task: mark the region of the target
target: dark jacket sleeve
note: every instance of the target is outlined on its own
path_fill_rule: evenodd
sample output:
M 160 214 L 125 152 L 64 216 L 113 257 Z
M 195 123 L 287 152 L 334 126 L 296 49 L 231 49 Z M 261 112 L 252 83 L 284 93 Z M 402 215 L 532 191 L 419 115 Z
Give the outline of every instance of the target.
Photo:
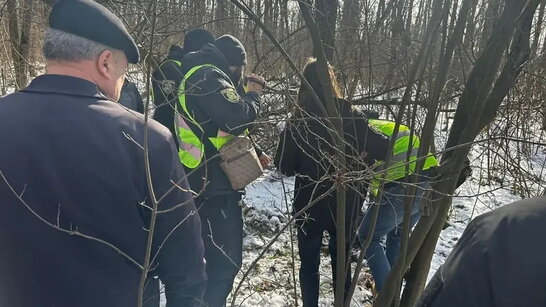
M 366 141 L 365 146 L 368 153 L 368 158 L 375 160 L 385 160 L 390 142 L 388 138 L 381 134 L 376 132 L 372 129 L 367 128 L 367 134 L 365 138 Z
M 171 61 L 165 61 L 153 72 L 152 76 L 152 80 L 153 96 L 156 107 L 164 105 L 162 104 L 169 103 L 172 107 L 176 101 L 176 95 L 179 84 L 183 77 L 181 69 L 175 62 Z
M 159 68 L 155 70 L 152 76 L 152 86 L 155 109 L 153 118 L 168 128 L 173 132 L 174 118 L 174 110 L 178 100 L 177 97 L 178 87 L 183 77 L 180 67 L 175 63 L 171 61 L 167 61 L 162 63 Z
M 170 134 L 166 132 L 166 136 L 151 149 L 150 156 L 151 172 L 155 196 L 162 201 L 158 204 L 159 211 L 172 210 L 158 215 L 156 222 L 152 257 L 157 254 L 154 264 L 159 277 L 165 285 L 165 292 L 167 300 L 167 307 L 184 306 L 198 306 L 203 296 L 206 278 L 204 258 L 204 247 L 201 235 L 201 227 L 199 215 L 195 207 L 183 169 L 178 159 Z M 177 182 L 180 187 L 169 191 L 173 186 L 173 182 Z
M 298 163 L 297 152 L 297 145 L 294 139 L 289 127 L 286 127 L 281 133 L 279 141 L 274 159 L 274 164 L 281 173 L 286 176 L 294 176 L 298 171 L 297 167 Z
M 367 153 L 366 159 L 372 163 L 376 160 L 385 161 L 389 145 L 389 139 L 384 135 L 379 133 L 374 130 L 369 128 L 367 118 L 361 113 L 357 111 L 353 111 L 353 116 L 354 122 L 353 124 L 356 128 L 358 145 L 364 147 L 361 149 Z
M 259 95 L 252 92 L 241 95 L 237 93 L 237 90 L 227 81 L 220 77 L 212 77 L 208 73 L 202 81 L 197 80 L 194 84 L 193 89 L 188 89 L 187 95 L 202 95 L 205 99 L 200 99 L 199 104 L 200 109 L 217 125 L 220 130 L 235 135 L 240 135 L 256 119 L 258 106 L 260 102 Z

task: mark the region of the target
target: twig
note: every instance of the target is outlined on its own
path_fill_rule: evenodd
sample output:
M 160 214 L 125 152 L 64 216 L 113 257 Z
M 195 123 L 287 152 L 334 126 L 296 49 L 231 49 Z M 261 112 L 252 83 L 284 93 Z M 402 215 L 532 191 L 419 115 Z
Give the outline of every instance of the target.
M 59 224 L 59 219 L 57 216 L 57 225 L 49 222 L 41 216 L 29 205 L 22 198 L 14 189 L 12 185 L 8 181 L 2 171 L 0 171 L 0 175 L 6 184 L 13 194 L 29 211 L 33 215 L 39 220 L 48 226 L 54 229 L 70 235 L 81 237 L 89 240 L 98 242 L 107 246 L 114 250 L 135 265 L 140 269 L 143 267 L 134 259 L 112 244 L 104 240 L 88 235 L 82 233 L 77 230 L 69 230 L 61 228 Z

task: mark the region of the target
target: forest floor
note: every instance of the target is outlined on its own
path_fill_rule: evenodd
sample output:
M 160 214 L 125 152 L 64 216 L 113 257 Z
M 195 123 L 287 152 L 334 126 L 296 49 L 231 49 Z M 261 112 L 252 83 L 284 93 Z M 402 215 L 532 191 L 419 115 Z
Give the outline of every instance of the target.
M 489 149 L 479 143 L 474 145 L 469 156 L 474 173 L 456 192 L 453 198 L 452 208 L 449 219 L 449 227 L 443 230 L 436 247 L 429 274 L 429 279 L 447 257 L 471 220 L 477 216 L 522 198 L 522 184 L 528 190 L 529 195 L 537 195 L 544 190 L 544 178 L 546 178 L 546 147 L 537 147 L 526 157 L 518 157 L 519 167 L 523 168 L 529 178 L 539 178 L 535 181 L 529 180 L 523 184 L 513 176 L 511 171 L 490 164 L 490 157 L 485 154 Z M 288 227 L 265 252 L 262 258 L 250 272 L 241 286 L 235 301 L 235 306 L 270 306 L 274 307 L 293 306 L 301 306 L 301 292 L 299 286 L 298 268 L 300 264 L 297 249 L 295 230 Z M 294 179 L 280 176 L 275 170 L 271 170 L 247 187 L 244 199 L 244 236 L 243 267 L 236 279 L 233 289 L 237 288 L 243 275 L 253 262 L 290 218 Z M 325 237 L 321 254 L 320 279 L 320 293 L 319 306 L 333 306 L 334 297 L 332 287 L 331 267 Z M 371 307 L 371 275 L 365 265 L 363 271 L 360 275 L 351 306 L 356 307 Z M 436 138 L 438 147 L 443 148 L 442 140 L 447 140 L 447 132 L 437 132 Z M 358 256 L 357 251 L 353 251 L 353 259 Z M 232 299 L 230 295 L 227 302 L 230 307 Z M 509 152 L 510 148 L 501 149 Z
M 519 200 L 521 196 L 515 195 L 511 176 L 507 173 L 502 180 L 485 180 L 488 170 L 479 165 L 486 163 L 482 148 L 477 144 L 470 154 L 474 170 L 473 176 L 458 189 L 453 200 L 452 211 L 449 218 L 450 226 L 443 230 L 435 251 L 429 274 L 429 279 L 447 257 L 470 221 L 477 216 L 506 204 Z M 288 228 L 268 250 L 244 282 L 236 300 L 236 306 L 296 306 L 295 297 L 301 297 L 298 274 L 299 262 L 295 231 Z M 243 274 L 279 230 L 283 227 L 290 216 L 290 202 L 294 184 L 294 178 L 281 177 L 276 173 L 271 171 L 248 187 L 245 199 L 245 227 L 243 268 L 237 278 L 234 287 L 238 285 Z M 320 281 L 320 295 L 319 306 L 333 306 L 333 297 L 330 261 L 325 240 L 321 254 Z M 359 278 L 351 306 L 369 306 L 371 301 L 370 274 L 366 266 Z M 546 178 L 546 148 L 539 148 L 528 160 L 530 172 L 539 178 Z M 295 272 L 296 290 L 294 286 L 294 268 Z M 301 306 L 301 298 L 296 305 Z

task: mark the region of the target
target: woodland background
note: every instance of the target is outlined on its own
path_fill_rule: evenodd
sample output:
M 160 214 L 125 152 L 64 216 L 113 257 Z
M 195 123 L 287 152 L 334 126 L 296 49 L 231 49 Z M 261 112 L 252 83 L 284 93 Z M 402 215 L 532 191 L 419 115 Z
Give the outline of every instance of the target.
M 249 59 L 247 71 L 263 74 L 268 81 L 265 103 L 261 108 L 258 141 L 267 152 L 273 154 L 278 136 L 275 127 L 295 109 L 295 97 L 300 81 L 296 67 L 301 69 L 307 58 L 315 54 L 323 64 L 326 59 L 335 66 L 346 97 L 356 105 L 377 110 L 384 116 L 409 126 L 423 138 L 423 156 L 428 149 L 439 154 L 443 162 L 442 173 L 445 178 L 435 186 L 438 196 L 433 214 L 422 219 L 403 250 L 404 260 L 395 268 L 391 284 L 378 299 L 377 306 L 401 305 L 410 307 L 423 288 L 438 237 L 447 217 L 455 189 L 448 179 L 459 173 L 465 157 L 470 157 L 475 179 L 480 186 L 493 186 L 523 198 L 546 194 L 546 60 L 545 1 L 500 0 L 246 0 L 109 0 L 100 2 L 122 18 L 141 49 L 143 61 L 129 69 L 129 78 L 137 83 L 144 97 L 148 98 L 150 73 L 164 57 L 171 44 L 181 44 L 185 33 L 194 28 L 205 28 L 218 36 L 227 33 L 236 36 L 245 44 Z M 44 72 L 44 64 L 40 48 L 49 10 L 54 0 L 0 0 L 0 96 L 25 87 L 32 78 Z M 406 272 L 408 282 L 400 301 L 398 282 Z M 470 150 L 476 142 L 481 150 Z

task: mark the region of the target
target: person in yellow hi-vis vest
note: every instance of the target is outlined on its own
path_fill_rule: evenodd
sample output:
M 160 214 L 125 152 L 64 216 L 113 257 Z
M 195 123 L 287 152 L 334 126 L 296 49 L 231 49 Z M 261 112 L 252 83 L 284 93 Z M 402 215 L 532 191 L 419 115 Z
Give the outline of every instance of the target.
M 392 267 L 395 263 L 400 249 L 405 198 L 408 187 L 404 180 L 409 169 L 409 175 L 414 173 L 421 139 L 415 135 L 412 136 L 409 127 L 400 124 L 399 132 L 396 137 L 389 165 L 385 165 L 384 161 L 377 161 L 374 166 L 375 175 L 371 182 L 370 191 L 375 196 L 382 192 L 381 199 L 375 230 L 371 236 L 371 242 L 366 252 L 366 260 L 374 278 L 376 291 L 380 291 L 383 286 Z M 432 155 L 426 158 L 422 174 L 416 178 L 416 191 L 413 204 L 410 223 L 412 228 L 421 216 L 420 209 L 426 192 L 430 190 L 430 178 L 432 174 L 432 168 L 438 166 L 438 160 Z M 393 136 L 395 122 L 378 119 L 378 112 L 366 111 L 369 127 L 389 137 Z M 372 205 L 368 209 L 359 228 L 358 237 L 362 243 L 369 238 L 369 228 L 372 221 L 371 213 Z M 380 184 L 386 171 L 385 183 L 382 190 L 379 190 Z M 381 243 L 385 239 L 385 247 Z
M 205 29 L 198 29 L 189 30 L 184 37 L 183 46 L 172 45 L 167 56 L 154 71 L 152 75 L 152 92 L 155 108 L 153 118 L 162 124 L 170 130 L 173 136 L 177 135 L 174 129 L 174 110 L 178 101 L 177 90 L 183 77 L 181 70 L 181 66 L 183 57 L 190 52 L 194 52 L 200 50 L 205 44 L 214 43 L 215 37 Z M 178 147 L 178 141 L 175 136 L 175 143 Z
M 246 52 L 241 42 L 233 36 L 225 35 L 220 37 L 212 44 L 207 44 L 199 51 L 187 54 L 182 60 L 182 70 L 184 77 L 178 90 L 178 100 L 175 116 L 175 124 L 176 134 L 179 141 L 179 159 L 187 171 L 189 184 L 196 197 L 195 201 L 202 223 L 202 235 L 205 246 L 205 257 L 207 265 L 207 286 L 204 305 L 212 307 L 225 306 L 226 299 L 232 288 L 233 281 L 242 264 L 242 248 L 243 226 L 241 201 L 244 190 L 234 190 L 221 166 L 217 151 L 236 136 L 244 134 L 256 119 L 260 96 L 266 81 L 260 76 L 250 74 L 246 93 L 238 93 L 246 61 Z

